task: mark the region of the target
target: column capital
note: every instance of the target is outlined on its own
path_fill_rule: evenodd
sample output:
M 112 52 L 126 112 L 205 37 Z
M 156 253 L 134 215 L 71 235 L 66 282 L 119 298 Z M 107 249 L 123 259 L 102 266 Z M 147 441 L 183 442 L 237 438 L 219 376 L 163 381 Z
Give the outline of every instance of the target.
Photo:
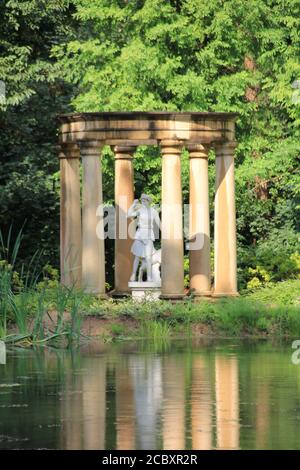
M 174 155 L 180 155 L 184 144 L 184 142 L 179 140 L 162 140 L 159 142 L 161 149 L 161 153 L 164 155 L 169 155 L 167 154 Z
M 208 157 L 209 147 L 210 149 L 209 145 L 205 144 L 188 144 L 186 147 L 189 153 L 190 160 L 192 158 L 203 158 L 207 159 Z
M 59 159 L 79 158 L 80 157 L 80 153 L 79 146 L 75 143 L 62 143 L 58 145 Z
M 227 141 L 229 142 L 218 143 L 214 143 L 213 146 L 215 150 L 216 154 L 217 157 L 222 156 L 233 156 L 237 143 L 236 141 Z
M 100 154 L 102 149 L 104 145 L 104 142 L 99 140 L 83 140 L 78 142 L 78 143 L 80 150 L 80 154 L 82 157 L 91 156 L 96 156 L 100 157 Z
M 129 146 L 123 145 L 125 146 L 120 146 L 116 145 L 118 146 L 111 146 L 112 151 L 113 149 L 114 155 L 116 160 L 121 159 L 129 160 L 133 159 L 133 155 L 136 149 L 136 147 L 134 146 Z

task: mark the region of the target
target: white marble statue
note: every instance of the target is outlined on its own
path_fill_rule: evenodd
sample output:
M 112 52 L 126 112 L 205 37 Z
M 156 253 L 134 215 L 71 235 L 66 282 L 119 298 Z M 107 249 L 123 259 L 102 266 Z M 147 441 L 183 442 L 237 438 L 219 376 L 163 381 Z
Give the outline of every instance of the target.
M 154 232 L 154 225 L 159 226 L 160 222 L 158 212 L 151 205 L 151 197 L 145 194 L 141 194 L 141 202 L 136 198 L 128 211 L 127 216 L 131 218 L 137 218 L 137 228 L 134 241 L 130 250 L 135 255 L 132 274 L 129 281 L 133 282 L 136 281 L 138 268 L 141 261 L 147 273 L 147 282 L 153 282 L 153 272 L 157 270 L 153 268 L 153 262 L 152 260 L 153 256 L 156 252 L 153 243 L 155 239 Z M 143 270 L 141 276 L 143 276 Z
M 161 249 L 157 250 L 154 249 L 152 256 L 151 262 L 152 264 L 152 281 L 156 283 L 160 283 L 161 279 L 160 271 L 161 259 Z M 142 258 L 138 276 L 138 282 L 142 282 L 143 280 L 143 275 L 145 271 L 146 273 L 147 267 L 146 258 Z

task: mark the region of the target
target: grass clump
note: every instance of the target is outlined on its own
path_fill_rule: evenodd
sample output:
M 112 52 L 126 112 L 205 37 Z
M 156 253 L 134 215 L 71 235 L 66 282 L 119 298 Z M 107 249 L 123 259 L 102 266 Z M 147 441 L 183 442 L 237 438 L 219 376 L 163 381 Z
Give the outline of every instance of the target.
M 170 325 L 166 322 L 153 320 L 146 320 L 148 321 L 143 321 L 140 330 L 141 336 L 155 340 L 158 339 L 169 339 L 171 331 Z
M 38 273 L 37 269 L 38 251 L 25 266 L 21 266 L 20 273 L 16 271 L 16 260 L 22 237 L 22 229 L 12 245 L 10 228 L 6 242 L 0 230 L 0 251 L 1 255 L 0 266 L 0 339 L 7 343 L 21 343 L 27 345 L 56 341 L 64 337 L 68 338 L 68 345 L 80 338 L 81 332 L 82 315 L 80 307 L 82 296 L 80 292 L 59 285 L 58 280 L 51 280 L 49 289 L 49 277 L 43 277 L 43 273 Z M 56 321 L 51 323 L 47 319 L 51 305 L 56 311 Z M 70 312 L 70 321 L 66 321 L 65 314 L 68 307 Z M 14 331 L 8 335 L 9 329 Z

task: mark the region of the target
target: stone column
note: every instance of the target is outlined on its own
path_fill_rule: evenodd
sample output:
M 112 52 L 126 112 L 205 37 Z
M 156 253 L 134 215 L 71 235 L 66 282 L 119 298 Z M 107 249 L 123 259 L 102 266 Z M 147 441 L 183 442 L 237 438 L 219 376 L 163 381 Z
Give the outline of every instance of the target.
M 98 209 L 103 204 L 102 195 L 102 178 L 100 158 L 100 154 L 103 144 L 98 141 L 85 141 L 80 144 L 80 152 L 82 157 L 83 171 L 83 192 L 82 197 L 83 201 L 82 216 L 82 284 L 85 292 L 103 295 L 105 294 L 105 262 L 104 239 L 103 216 L 103 211 Z
M 184 254 L 183 247 L 182 200 L 181 175 L 181 145 L 179 141 L 161 141 L 162 159 L 162 205 L 161 228 L 161 236 L 162 258 L 161 266 L 162 286 L 162 298 L 178 299 L 184 297 L 184 275 L 183 258 Z
M 196 144 L 187 146 L 190 156 L 190 191 L 189 244 L 189 253 L 190 291 L 196 296 L 211 296 L 211 290 L 210 255 L 210 236 L 209 213 L 208 167 L 208 148 L 203 145 Z
M 214 289 L 213 296 L 217 297 L 226 296 L 238 296 L 237 287 L 236 245 L 236 226 L 234 176 L 234 151 L 236 144 L 235 142 L 229 142 L 216 146 L 216 182 L 215 205 L 214 248 L 215 252 L 214 257 L 215 266 L 214 281 Z
M 133 155 L 136 147 L 122 146 L 114 146 L 115 160 L 115 196 L 116 218 L 115 259 L 115 287 L 113 297 L 128 295 L 130 291 L 128 287 L 129 278 L 132 270 L 133 258 L 130 250 L 133 240 L 129 238 L 128 227 L 131 220 L 127 219 L 127 211 L 133 202 L 134 196 L 133 161 Z
M 61 278 L 61 283 L 66 286 L 71 287 L 81 287 L 81 272 L 82 268 L 81 259 L 81 252 L 82 248 L 81 237 L 81 218 L 80 195 L 79 158 L 79 148 L 74 144 L 62 144 L 60 147 L 60 178 L 61 182 L 60 199 L 60 256 Z

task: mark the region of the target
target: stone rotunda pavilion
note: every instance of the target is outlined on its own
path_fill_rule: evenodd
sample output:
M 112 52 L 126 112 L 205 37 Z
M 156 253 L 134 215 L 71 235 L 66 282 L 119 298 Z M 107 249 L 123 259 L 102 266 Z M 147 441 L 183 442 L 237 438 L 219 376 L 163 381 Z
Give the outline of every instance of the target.
M 175 299 L 184 297 L 183 240 L 182 218 L 181 153 L 183 147 L 188 149 L 190 158 L 190 215 L 189 238 L 191 243 L 199 234 L 204 241 L 200 249 L 190 250 L 190 289 L 197 296 L 237 296 L 236 255 L 236 234 L 234 180 L 235 121 L 237 113 L 189 112 L 97 112 L 93 113 L 77 113 L 58 116 L 59 128 L 61 191 L 61 280 L 64 285 L 82 287 L 87 292 L 105 295 L 105 263 L 104 236 L 99 236 L 99 230 L 103 232 L 103 221 L 99 220 L 99 207 L 102 203 L 101 151 L 104 145 L 111 145 L 115 155 L 115 194 L 116 216 L 115 265 L 115 295 L 128 294 L 128 282 L 132 268 L 131 239 L 118 237 L 118 223 L 120 211 L 126 213 L 134 198 L 133 157 L 136 147 L 140 145 L 160 145 L 162 157 L 162 193 L 161 238 L 162 258 L 161 269 L 163 298 Z M 214 223 L 214 285 L 211 287 L 208 181 L 208 152 L 210 147 L 214 147 L 216 155 Z M 80 192 L 80 162 L 83 166 L 82 187 L 82 198 Z M 174 237 L 173 228 L 182 235 Z M 173 207 L 172 211 L 164 210 L 164 207 Z M 202 213 L 200 218 L 199 207 Z

